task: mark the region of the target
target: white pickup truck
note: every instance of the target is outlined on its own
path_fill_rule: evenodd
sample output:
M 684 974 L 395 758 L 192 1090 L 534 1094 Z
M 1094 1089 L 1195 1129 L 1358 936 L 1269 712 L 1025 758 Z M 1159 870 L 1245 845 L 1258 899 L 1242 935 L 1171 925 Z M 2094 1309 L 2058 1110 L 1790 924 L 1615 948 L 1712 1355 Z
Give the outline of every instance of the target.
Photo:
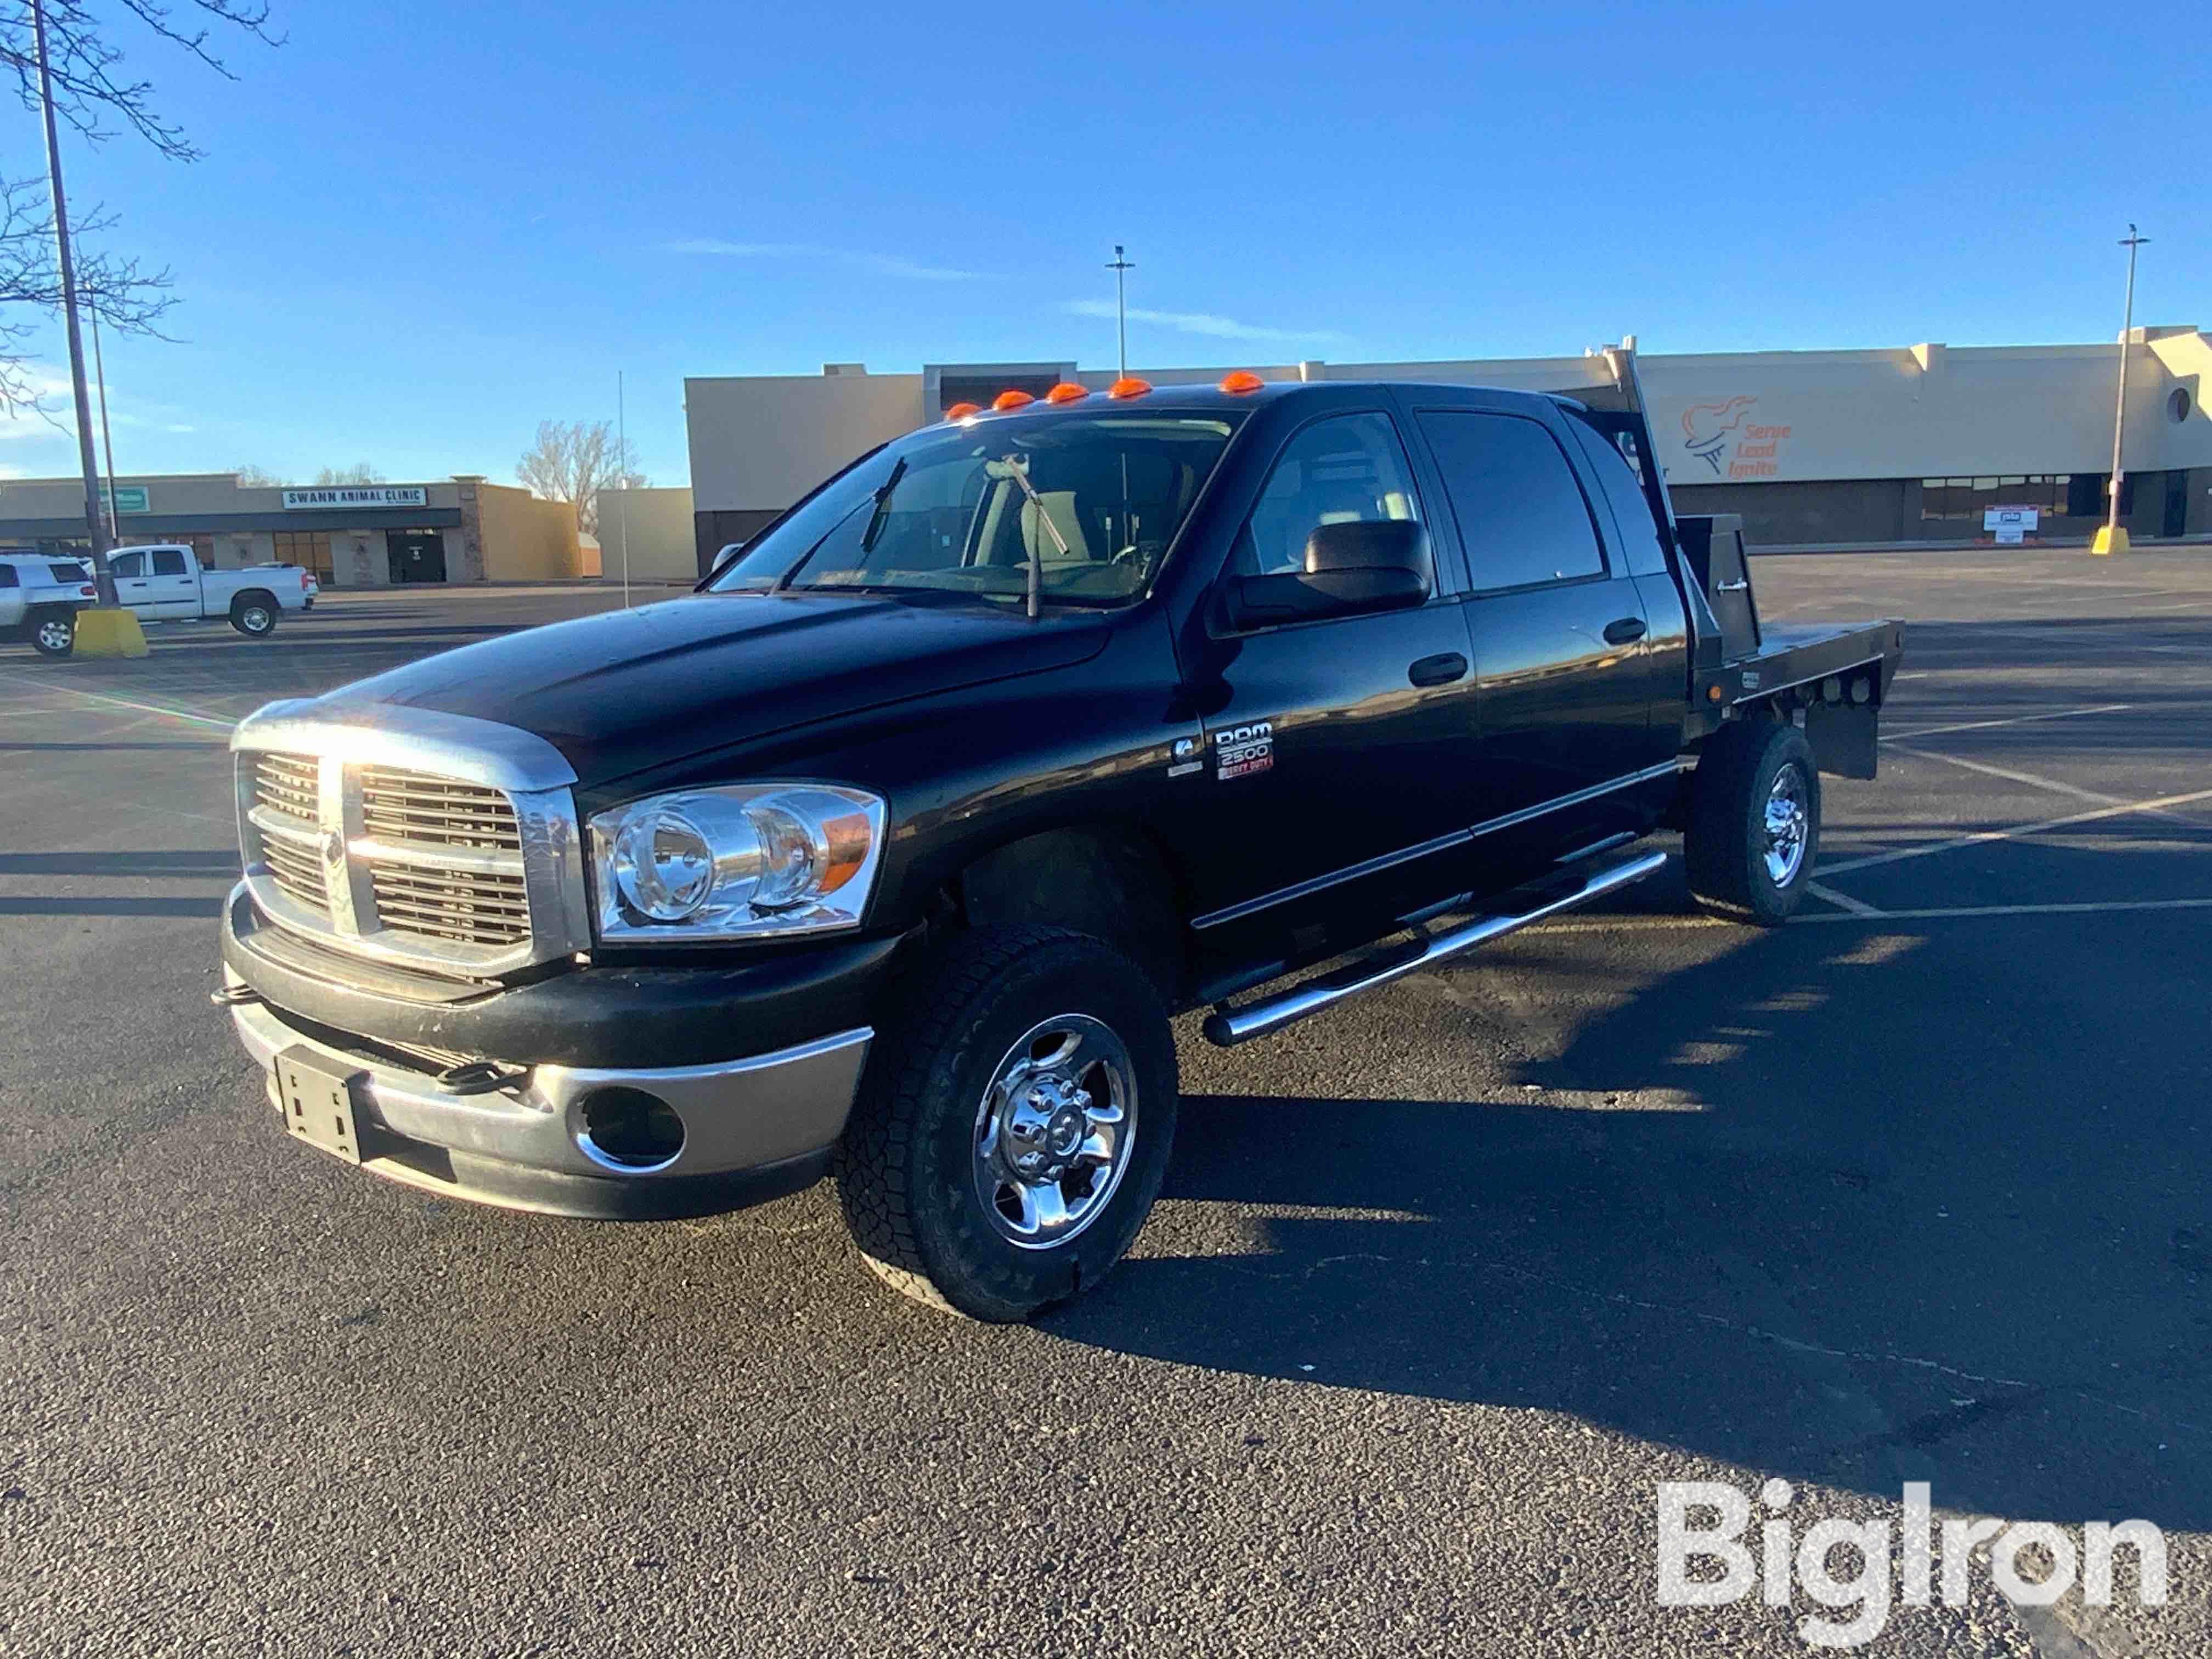
M 237 571 L 204 568 L 189 546 L 152 544 L 119 548 L 108 556 L 119 604 L 144 621 L 227 619 L 237 631 L 255 638 L 272 634 L 281 612 L 304 611 L 310 596 L 310 574 L 295 565 L 265 565 Z
M 0 549 L 0 640 L 27 640 L 42 655 L 66 658 L 74 648 L 76 612 L 96 604 L 96 589 L 81 566 L 74 561 L 41 555 L 29 549 Z

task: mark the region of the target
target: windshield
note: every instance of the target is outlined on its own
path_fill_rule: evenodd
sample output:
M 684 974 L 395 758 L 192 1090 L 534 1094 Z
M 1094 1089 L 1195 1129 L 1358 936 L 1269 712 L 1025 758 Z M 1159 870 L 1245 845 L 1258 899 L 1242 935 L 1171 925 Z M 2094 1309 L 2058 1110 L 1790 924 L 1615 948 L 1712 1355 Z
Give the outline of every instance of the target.
M 1042 599 L 1059 605 L 1121 605 L 1142 595 L 1233 432 L 1236 421 L 1216 416 L 1066 414 L 924 434 L 866 458 L 762 536 L 708 589 L 733 592 L 776 588 L 956 592 L 1017 605 L 1025 601 L 1033 557 Z

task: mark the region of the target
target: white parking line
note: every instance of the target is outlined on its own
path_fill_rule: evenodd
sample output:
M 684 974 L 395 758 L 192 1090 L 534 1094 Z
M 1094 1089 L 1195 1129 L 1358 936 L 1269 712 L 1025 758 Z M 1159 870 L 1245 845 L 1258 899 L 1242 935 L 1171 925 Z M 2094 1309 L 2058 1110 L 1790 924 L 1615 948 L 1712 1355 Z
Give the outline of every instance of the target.
M 131 709 L 138 712 L 170 717 L 216 727 L 227 731 L 233 729 L 238 722 L 195 712 L 149 704 L 85 690 L 76 687 L 32 679 L 9 673 L 0 675 L 0 680 L 27 685 L 41 691 L 57 692 Z
M 1883 733 L 1880 741 L 1906 740 L 1963 731 L 1982 730 L 2027 723 L 2119 712 L 2134 707 L 2123 703 L 2084 707 L 1993 720 L 1921 727 L 1908 727 Z
M 1800 914 L 1791 918 L 1791 922 L 1839 922 L 1855 921 L 1900 921 L 2048 915 L 2084 915 L 2110 913 L 2212 908 L 2212 897 L 2179 899 L 2042 903 L 1875 911 L 1866 916 L 1846 914 Z
M 1899 744 L 1895 752 L 1941 762 L 1996 778 L 2039 787 L 2106 806 L 2124 805 L 2119 797 L 2090 790 L 2034 774 L 1992 766 L 1986 763 Z M 2148 814 L 2189 822 L 2180 815 L 2154 808 L 2142 808 Z
M 1825 901 L 1854 915 L 1866 918 L 1881 917 L 1888 913 L 1832 889 L 1820 883 L 1808 880 L 1806 884 L 1806 891 L 1812 896 Z
M 2132 803 L 2124 803 L 2041 822 L 1980 833 L 1929 845 L 1915 847 L 1823 866 L 1815 872 L 1819 877 L 1830 878 L 1858 870 L 1991 842 L 2019 838 L 2073 824 L 2184 805 L 2212 798 L 2212 788 L 2183 794 Z

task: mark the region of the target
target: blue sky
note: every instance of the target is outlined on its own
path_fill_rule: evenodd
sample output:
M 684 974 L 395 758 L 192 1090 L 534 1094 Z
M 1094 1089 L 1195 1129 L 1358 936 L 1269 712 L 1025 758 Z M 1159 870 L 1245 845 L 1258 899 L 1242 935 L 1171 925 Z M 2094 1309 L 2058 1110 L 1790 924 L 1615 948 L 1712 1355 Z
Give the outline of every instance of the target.
M 629 428 L 654 483 L 685 482 L 683 376 L 1064 356 L 1111 366 L 1110 245 L 1130 246 L 1133 363 L 1221 363 L 1569 353 L 1632 331 L 1651 351 L 2110 339 L 2117 327 L 2124 222 L 2147 231 L 2137 320 L 2210 323 L 2201 10 L 2137 3 L 2124 20 L 2037 5 L 1751 7 L 1065 3 L 1034 8 L 427 3 L 333 7 L 276 0 L 285 46 L 229 46 L 228 82 L 125 31 L 119 37 L 208 157 L 180 167 L 126 137 L 68 148 L 73 194 L 122 216 L 110 242 L 176 271 L 175 343 L 107 342 L 119 471 L 215 470 L 251 461 L 291 477 L 365 459 L 397 480 L 477 471 L 506 480 L 539 420 L 612 417 L 617 369 L 628 376 Z M 0 477 L 70 471 L 74 444 L 46 423 L 0 422 Z M 0 107 L 0 166 L 37 170 L 34 118 Z

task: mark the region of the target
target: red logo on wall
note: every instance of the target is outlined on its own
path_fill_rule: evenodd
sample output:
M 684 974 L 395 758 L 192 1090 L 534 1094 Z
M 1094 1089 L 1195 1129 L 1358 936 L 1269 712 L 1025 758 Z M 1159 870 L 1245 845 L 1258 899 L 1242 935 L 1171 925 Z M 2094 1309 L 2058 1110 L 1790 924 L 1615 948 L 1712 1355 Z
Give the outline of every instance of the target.
M 1696 403 L 1686 407 L 1681 418 L 1685 448 L 1705 462 L 1714 475 L 1736 478 L 1773 477 L 1778 472 L 1778 444 L 1790 435 L 1790 426 L 1753 423 L 1750 416 L 1757 398 L 1745 394 L 1721 402 Z

